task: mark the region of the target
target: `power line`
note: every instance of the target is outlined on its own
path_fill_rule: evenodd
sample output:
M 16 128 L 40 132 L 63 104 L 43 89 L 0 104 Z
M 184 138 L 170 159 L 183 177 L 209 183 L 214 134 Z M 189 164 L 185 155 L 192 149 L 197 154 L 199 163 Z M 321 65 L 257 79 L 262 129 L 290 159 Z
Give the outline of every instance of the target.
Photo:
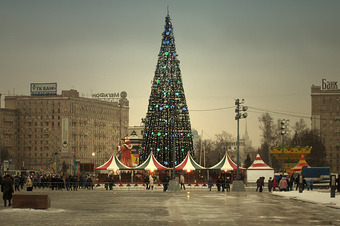
M 275 110 L 260 108 L 254 107 L 250 107 L 249 105 L 249 112 L 260 113 L 264 113 L 266 112 L 279 115 L 284 115 L 288 116 L 297 117 L 303 118 L 310 119 L 311 116 L 307 113 L 295 112 L 286 112 Z M 204 109 L 194 110 L 190 110 L 190 112 L 202 112 L 207 111 L 205 112 L 212 111 L 217 111 L 231 109 L 236 107 L 234 106 L 229 106 L 227 107 L 218 108 L 212 109 Z
M 306 118 L 308 119 L 310 118 L 310 114 L 309 116 L 305 116 L 309 113 L 301 113 L 287 112 L 283 112 L 275 110 L 265 109 L 258 108 L 254 107 L 249 107 L 250 109 L 254 109 L 260 111 L 258 112 L 251 110 L 252 112 L 259 113 L 267 112 L 275 114 L 291 116 L 296 117 Z M 301 115 L 304 114 L 306 115 Z
M 228 109 L 236 107 L 234 106 L 228 106 L 230 107 L 226 107 L 214 109 L 208 109 L 194 110 L 190 110 L 190 112 L 195 111 L 216 111 Z

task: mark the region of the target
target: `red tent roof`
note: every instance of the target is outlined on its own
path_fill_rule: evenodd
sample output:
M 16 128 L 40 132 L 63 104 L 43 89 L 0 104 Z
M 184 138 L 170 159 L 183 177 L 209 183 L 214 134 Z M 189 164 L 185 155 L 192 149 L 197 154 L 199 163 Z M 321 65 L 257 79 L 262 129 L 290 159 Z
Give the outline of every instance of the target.
M 304 155 L 305 154 L 302 154 L 300 159 L 298 163 L 292 168 L 291 167 L 291 171 L 302 171 L 302 168 L 305 167 L 310 167 L 306 161 Z
M 133 169 L 134 170 L 147 170 L 151 171 L 158 170 L 171 170 L 171 168 L 168 168 L 160 164 L 154 156 L 152 152 L 151 152 L 147 159 L 141 164 Z
M 183 170 L 187 171 L 196 170 L 205 170 L 206 168 L 201 166 L 195 162 L 191 155 L 190 156 L 190 152 L 189 151 L 185 159 L 180 164 L 175 167 L 175 170 Z
M 259 152 L 258 154 L 257 152 L 256 158 L 252 164 L 247 170 L 274 170 L 274 169 L 270 167 L 264 162 L 260 156 Z

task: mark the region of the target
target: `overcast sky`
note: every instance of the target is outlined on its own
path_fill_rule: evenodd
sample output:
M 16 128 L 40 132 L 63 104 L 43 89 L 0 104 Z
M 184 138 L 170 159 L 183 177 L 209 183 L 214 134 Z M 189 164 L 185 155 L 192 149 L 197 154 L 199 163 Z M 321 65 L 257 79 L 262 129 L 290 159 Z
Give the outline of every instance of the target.
M 264 1 L 258 0 L 241 1 L 213 0 L 209 1 L 193 0 L 170 1 L 160 0 L 97 1 L 89 0 L 31 0 L 0 0 L 0 93 L 4 94 L 29 95 L 30 82 L 58 82 L 58 94 L 63 90 L 75 89 L 85 96 L 99 92 L 116 92 L 127 91 L 130 102 L 130 125 L 139 125 L 141 118 L 145 117 L 153 78 L 161 42 L 164 23 L 168 4 L 174 28 L 175 42 L 181 65 L 183 83 L 193 128 L 204 133 L 204 138 L 214 138 L 215 134 L 225 131 L 236 136 L 236 122 L 234 118 L 234 98 L 245 99 L 245 104 L 249 106 L 247 125 L 249 135 L 254 145 L 260 145 L 260 135 L 258 117 L 266 110 L 270 111 L 275 119 L 289 118 L 293 123 L 303 117 L 310 124 L 311 99 L 310 94 L 312 84 L 321 85 L 321 79 L 325 78 L 330 81 L 340 81 L 340 1 L 320 0 L 279 1 L 271 0 Z M 241 136 L 245 130 L 245 119 L 240 122 Z M 227 108 L 221 111 L 211 109 Z

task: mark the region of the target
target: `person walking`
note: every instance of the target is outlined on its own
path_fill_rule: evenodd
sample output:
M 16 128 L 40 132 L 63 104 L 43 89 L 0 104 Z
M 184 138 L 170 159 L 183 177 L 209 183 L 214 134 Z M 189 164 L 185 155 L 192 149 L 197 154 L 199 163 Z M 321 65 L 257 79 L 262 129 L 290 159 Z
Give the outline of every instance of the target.
M 7 204 L 7 199 L 8 201 L 8 206 L 9 206 L 13 205 L 11 203 L 12 197 L 12 193 L 14 193 L 13 184 L 13 183 L 12 179 L 10 175 L 6 175 L 3 180 L 1 184 L 1 191 L 3 194 L 4 205 L 6 208 Z
M 19 176 L 15 176 L 14 179 L 15 192 L 16 191 L 20 191 L 20 188 L 19 190 L 20 186 L 20 180 Z
M 151 189 L 149 187 L 149 177 L 146 175 L 144 179 L 144 182 L 146 186 L 146 190 L 147 190 Z
M 210 176 L 208 180 L 208 187 L 211 192 L 211 190 L 213 184 L 213 180 L 211 176 Z
M 219 176 L 216 182 L 217 190 L 218 191 L 222 190 L 221 189 L 222 180 L 220 176 Z
M 268 190 L 270 193 L 273 187 L 273 181 L 271 177 L 270 177 L 268 181 Z
M 163 182 L 162 180 L 163 184 L 163 192 L 166 192 L 168 188 L 169 180 L 169 176 L 165 176 L 167 177 L 163 178 Z
M 149 175 L 149 186 L 151 189 L 152 190 L 153 190 L 154 184 L 154 179 L 152 175 Z
M 257 181 L 256 182 L 257 185 L 256 192 L 258 191 L 261 192 L 263 191 L 264 181 L 264 177 L 259 177 Z
M 288 184 L 286 179 L 284 176 L 280 181 L 279 185 L 280 191 L 287 191 Z
M 227 177 L 225 185 L 226 187 L 226 191 L 229 192 L 230 192 L 230 184 L 231 182 L 229 177 Z
M 27 179 L 26 184 L 26 190 L 28 191 L 32 191 L 33 189 L 33 183 L 31 178 L 30 175 Z
M 111 175 L 110 174 L 109 181 L 109 190 L 113 190 L 114 182 L 114 177 Z
M 182 187 L 185 191 L 185 179 L 183 175 L 181 173 L 180 177 L 181 189 L 182 191 Z
M 272 181 L 273 192 L 274 191 L 275 191 L 278 186 L 278 184 L 275 178 L 275 176 Z

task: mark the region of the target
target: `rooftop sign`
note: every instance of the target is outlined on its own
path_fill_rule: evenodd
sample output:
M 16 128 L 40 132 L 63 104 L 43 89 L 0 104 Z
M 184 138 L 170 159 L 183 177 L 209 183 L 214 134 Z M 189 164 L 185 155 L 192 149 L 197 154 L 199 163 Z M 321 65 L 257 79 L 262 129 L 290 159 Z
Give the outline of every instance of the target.
M 322 79 L 321 91 L 322 90 L 338 90 L 338 86 L 337 81 L 327 81 L 326 79 Z
M 117 100 L 121 98 L 125 98 L 127 97 L 127 93 L 124 91 L 120 92 L 122 93 L 98 93 L 92 94 L 92 98 L 108 101 L 112 102 L 119 101 Z
M 31 95 L 57 95 L 57 83 L 31 83 L 30 86 L 30 91 Z

